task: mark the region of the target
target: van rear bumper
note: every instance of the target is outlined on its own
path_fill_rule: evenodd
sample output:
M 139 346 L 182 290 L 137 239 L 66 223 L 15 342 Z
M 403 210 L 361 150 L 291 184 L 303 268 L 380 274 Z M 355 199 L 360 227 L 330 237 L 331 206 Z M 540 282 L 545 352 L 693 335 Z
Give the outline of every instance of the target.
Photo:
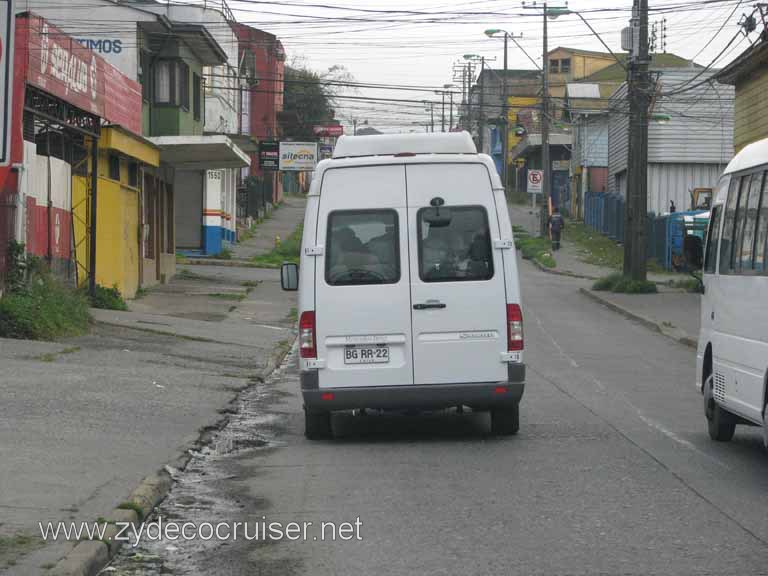
M 463 405 L 478 410 L 515 405 L 521 400 L 524 390 L 524 366 L 518 365 L 515 375 L 515 380 L 481 383 L 461 383 L 418 385 L 341 388 L 307 388 L 313 378 L 302 378 L 302 391 L 305 409 L 314 412 L 339 411 L 364 408 L 379 409 L 436 409 Z

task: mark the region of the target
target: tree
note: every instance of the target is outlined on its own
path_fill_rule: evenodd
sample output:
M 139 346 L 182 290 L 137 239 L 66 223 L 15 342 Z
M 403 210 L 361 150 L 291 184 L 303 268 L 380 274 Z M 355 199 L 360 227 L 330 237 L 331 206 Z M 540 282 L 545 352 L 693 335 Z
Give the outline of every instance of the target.
M 344 84 L 353 80 L 351 74 L 342 66 L 332 66 L 327 72 L 320 74 L 309 69 L 299 62 L 295 61 L 285 68 L 284 109 L 281 115 L 282 138 L 299 141 L 316 139 L 313 130 L 315 125 L 333 121 L 335 114 L 335 97 L 345 90 Z

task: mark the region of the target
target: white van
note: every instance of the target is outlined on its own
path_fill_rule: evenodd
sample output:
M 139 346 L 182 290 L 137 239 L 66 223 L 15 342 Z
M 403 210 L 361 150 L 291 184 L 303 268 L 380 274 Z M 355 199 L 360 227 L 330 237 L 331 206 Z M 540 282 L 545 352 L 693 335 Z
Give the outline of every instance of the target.
M 300 270 L 293 263 L 282 266 L 283 289 L 299 289 L 301 382 L 307 438 L 330 437 L 332 411 L 357 409 L 432 409 L 467 406 L 477 411 L 490 410 L 493 433 L 514 435 L 519 429 L 519 402 L 524 391 L 523 326 L 515 247 L 503 188 L 490 156 L 478 154 L 470 136 L 466 133 L 383 135 L 339 138 L 332 158 L 319 163 L 314 174 L 305 215 Z
M 746 146 L 729 163 L 718 184 L 714 197 L 705 251 L 701 255 L 701 242 L 695 237 L 686 237 L 686 241 L 695 247 L 694 267 L 703 266 L 703 283 L 705 288 L 701 303 L 701 324 L 697 354 L 697 386 L 704 396 L 704 407 L 710 437 L 716 441 L 731 441 L 738 424 L 763 426 L 765 443 L 768 447 L 768 294 L 768 138 Z

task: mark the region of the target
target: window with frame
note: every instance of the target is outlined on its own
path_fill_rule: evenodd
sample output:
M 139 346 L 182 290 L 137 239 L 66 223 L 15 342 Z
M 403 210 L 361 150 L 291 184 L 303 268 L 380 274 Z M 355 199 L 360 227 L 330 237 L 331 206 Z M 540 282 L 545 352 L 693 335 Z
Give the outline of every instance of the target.
M 155 103 L 162 104 L 171 104 L 175 103 L 175 88 L 174 84 L 175 80 L 175 67 L 173 61 L 163 60 L 155 62 L 154 73 L 154 85 Z
M 768 265 L 766 265 L 766 254 L 768 250 L 768 246 L 765 245 L 768 243 L 768 192 L 766 191 L 768 182 L 764 182 L 757 217 L 754 256 L 754 269 L 758 272 L 763 272 L 768 271 Z M 764 173 L 764 180 L 768 180 L 768 173 Z
M 568 59 L 561 59 L 560 62 L 560 73 L 566 74 L 571 72 L 571 60 L 570 58 Z
M 128 185 L 131 187 L 137 188 L 139 183 L 139 168 L 138 163 L 134 162 L 128 162 Z
M 398 215 L 396 211 L 391 209 L 381 210 L 359 210 L 331 212 L 328 217 L 327 252 L 325 263 L 325 281 L 332 286 L 345 286 L 383 284 L 394 284 L 400 281 L 400 257 Z
M 748 199 L 751 187 L 752 175 L 750 174 L 742 177 L 741 190 L 735 216 L 735 228 L 730 268 L 733 271 L 738 273 L 741 269 L 741 264 L 743 256 L 742 252 L 744 235 L 747 220 L 746 216 Z
M 707 236 L 707 241 L 705 255 L 704 270 L 706 273 L 713 274 L 716 272 L 717 252 L 720 236 L 720 227 L 722 216 L 723 206 L 715 206 L 711 213 L 709 229 Z
M 485 208 L 478 206 L 453 206 L 436 208 L 421 208 L 417 214 L 419 265 L 419 276 L 423 282 L 487 281 L 494 276 L 493 258 L 487 214 Z
M 723 217 L 724 221 L 720 245 L 719 270 L 720 274 L 728 273 L 731 269 L 732 256 L 736 223 L 736 212 L 739 200 L 742 178 L 738 177 L 732 177 L 729 188 L 728 196 Z
M 109 174 L 109 178 L 113 180 L 120 181 L 121 176 L 120 173 L 120 157 L 114 154 L 110 154 L 108 162 Z
M 741 217 L 744 221 L 743 238 L 741 246 L 740 257 L 736 263 L 739 270 L 743 272 L 750 272 L 753 268 L 753 261 L 755 242 L 755 235 L 757 227 L 757 221 L 760 198 L 763 186 L 763 172 L 752 174 L 748 200 L 745 203 L 745 211 Z
M 182 108 L 189 111 L 190 103 L 190 87 L 189 78 L 190 70 L 188 65 L 183 62 L 178 62 L 178 86 L 180 98 L 179 97 L 179 102 Z
M 554 60 L 550 60 L 549 65 L 550 63 L 550 73 L 556 74 L 559 73 L 559 65 L 560 61 L 556 59 L 552 59 Z
M 199 74 L 193 73 L 193 116 L 195 120 L 201 120 L 202 88 L 201 78 Z

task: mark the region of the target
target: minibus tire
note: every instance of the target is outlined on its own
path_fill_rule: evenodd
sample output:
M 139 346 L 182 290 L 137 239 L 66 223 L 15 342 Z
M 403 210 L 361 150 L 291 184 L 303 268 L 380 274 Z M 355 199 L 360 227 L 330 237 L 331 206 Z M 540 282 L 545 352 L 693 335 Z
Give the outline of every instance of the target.
M 735 433 L 736 421 L 734 416 L 719 406 L 714 398 L 712 388 L 712 378 L 708 378 L 708 383 L 704 395 L 705 415 L 707 419 L 708 431 L 710 438 L 715 441 L 722 442 L 726 442 L 731 441 Z
M 519 430 L 519 403 L 512 406 L 491 409 L 491 430 L 494 435 L 502 436 L 507 435 L 515 435 Z
M 328 439 L 332 437 L 331 416 L 331 412 L 311 412 L 305 409 L 305 438 L 312 440 Z

